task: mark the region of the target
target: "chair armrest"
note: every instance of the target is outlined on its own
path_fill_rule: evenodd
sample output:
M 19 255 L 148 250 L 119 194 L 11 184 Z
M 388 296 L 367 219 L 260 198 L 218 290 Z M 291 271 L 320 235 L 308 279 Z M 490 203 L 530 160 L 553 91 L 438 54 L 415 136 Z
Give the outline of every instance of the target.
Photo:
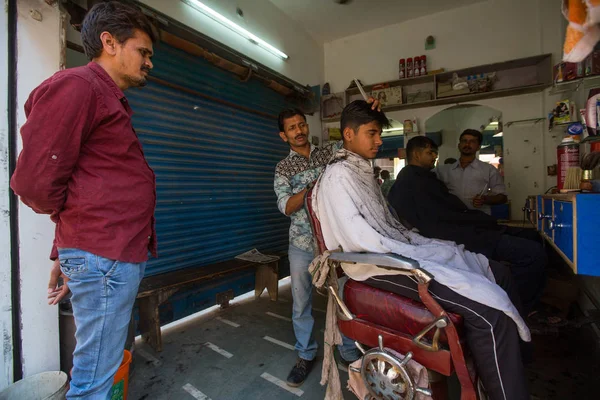
M 403 274 L 415 276 L 419 283 L 427 283 L 435 277 L 432 274 L 421 268 L 418 262 L 412 259 L 395 254 L 389 253 L 362 253 L 340 252 L 332 252 L 329 257 L 330 260 L 345 263 L 355 263 L 375 265 L 382 268 L 397 270 L 401 270 Z
M 417 261 L 398 255 L 390 253 L 362 253 L 340 252 L 332 252 L 329 257 L 331 260 L 346 263 L 353 263 L 370 264 L 395 269 L 413 270 L 420 267 Z

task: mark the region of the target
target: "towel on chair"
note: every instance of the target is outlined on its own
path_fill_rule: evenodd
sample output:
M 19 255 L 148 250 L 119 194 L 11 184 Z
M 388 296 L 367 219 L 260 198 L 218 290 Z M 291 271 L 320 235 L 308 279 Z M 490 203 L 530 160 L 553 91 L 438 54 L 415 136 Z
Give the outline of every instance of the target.
M 333 352 L 335 345 L 342 345 L 342 337 L 337 324 L 337 317 L 335 300 L 332 295 L 328 292 L 328 298 L 326 314 L 326 323 L 324 337 L 324 358 L 322 370 L 322 377 L 320 383 L 322 385 L 328 384 L 325 397 L 325 400 L 343 400 L 339 372 L 335 361 Z M 330 251 L 326 251 L 321 255 L 316 257 L 309 266 L 309 271 L 312 276 L 312 282 L 314 286 L 320 289 L 329 286 L 337 293 L 338 289 L 337 275 L 334 267 L 332 267 L 333 262 L 329 261 Z

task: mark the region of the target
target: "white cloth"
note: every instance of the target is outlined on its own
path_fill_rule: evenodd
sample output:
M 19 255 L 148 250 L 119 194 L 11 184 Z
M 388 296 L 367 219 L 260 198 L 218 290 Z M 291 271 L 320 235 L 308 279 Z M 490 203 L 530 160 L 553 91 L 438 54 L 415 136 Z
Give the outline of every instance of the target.
M 465 297 L 503 312 L 515 321 L 522 339 L 526 341 L 530 341 L 530 333 L 526 325 L 504 290 L 497 285 L 485 256 L 464 250 L 464 246 L 452 242 L 426 238 L 415 232 L 407 230 L 391 213 L 372 173 L 372 167 L 368 161 L 352 152 L 343 149 L 337 152 L 333 162 L 327 166 L 313 193 L 317 206 L 316 212 L 320 222 L 325 243 L 328 249 L 336 249 L 341 246 L 344 252 L 394 253 L 418 261 L 421 267 L 434 275 L 436 281 Z M 371 276 L 382 275 L 390 271 L 373 266 L 363 266 L 361 275 L 357 276 L 347 267 L 343 266 L 347 274 L 353 279 L 357 278 L 365 279 Z
M 460 198 L 468 208 L 475 209 L 472 202 L 473 198 L 485 191 L 483 194 L 507 194 L 503 180 L 498 171 L 493 165 L 481 161 L 476 158 L 465 169 L 461 168 L 459 161 L 449 165 L 441 165 L 436 168 L 436 173 L 439 179 L 445 183 L 451 193 Z M 478 209 L 490 215 L 491 215 L 491 207 L 488 205 L 484 205 Z

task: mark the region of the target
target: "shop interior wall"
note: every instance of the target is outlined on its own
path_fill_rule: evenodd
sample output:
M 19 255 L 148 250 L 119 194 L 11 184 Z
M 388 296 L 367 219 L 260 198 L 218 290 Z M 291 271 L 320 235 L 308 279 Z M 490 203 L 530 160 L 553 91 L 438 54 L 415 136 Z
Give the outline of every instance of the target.
M 544 0 L 489 0 L 483 2 L 376 29 L 371 31 L 325 43 L 325 82 L 329 82 L 333 92 L 344 90 L 355 76 L 367 84 L 397 79 L 398 59 L 424 54 L 428 57 L 428 69 L 444 68 L 450 70 L 548 53 L 553 53 L 553 62 L 560 60 L 563 36 L 565 26 L 559 4 L 548 5 Z M 546 166 L 556 162 L 556 145 L 560 142 L 561 136 L 549 132 L 545 123 L 514 126 L 504 131 L 505 165 L 505 179 L 509 196 L 514 204 L 511 210 L 511 219 L 522 219 L 521 206 L 527 196 L 542 193 L 555 184 L 556 178 L 546 176 Z M 546 92 L 480 101 L 474 103 L 488 106 L 501 112 L 503 122 L 532 118 L 545 117 L 556 100 Z M 389 116 L 399 121 L 417 117 L 420 131 L 425 130 L 425 121 L 440 111 L 451 106 L 439 106 L 427 108 L 390 112 Z M 436 49 L 424 51 L 425 38 L 430 35 L 436 37 Z

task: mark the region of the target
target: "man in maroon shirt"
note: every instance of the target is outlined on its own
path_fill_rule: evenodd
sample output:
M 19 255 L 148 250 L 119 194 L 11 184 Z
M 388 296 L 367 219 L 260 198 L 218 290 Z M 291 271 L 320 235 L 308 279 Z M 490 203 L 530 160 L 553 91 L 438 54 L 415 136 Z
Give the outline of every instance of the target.
M 156 257 L 156 240 L 154 228 L 154 210 L 156 201 L 155 176 L 145 159 L 139 141 L 131 123 L 132 111 L 123 92 L 126 88 L 143 86 L 152 67 L 153 43 L 156 39 L 152 25 L 136 7 L 116 2 L 98 3 L 89 10 L 83 23 L 81 35 L 86 55 L 91 61 L 87 66 L 61 71 L 45 81 L 32 92 L 25 105 L 27 120 L 21 130 L 23 145 L 10 185 L 22 201 L 38 213 L 48 214 L 56 224 L 55 238 L 51 257 L 54 261 L 48 288 L 49 304 L 56 304 L 70 291 L 75 320 L 77 345 L 74 353 L 72 379 L 67 399 L 106 399 L 111 389 L 113 378 L 120 364 L 132 308 L 150 251 Z M 56 287 L 59 276 L 64 278 L 65 286 Z

